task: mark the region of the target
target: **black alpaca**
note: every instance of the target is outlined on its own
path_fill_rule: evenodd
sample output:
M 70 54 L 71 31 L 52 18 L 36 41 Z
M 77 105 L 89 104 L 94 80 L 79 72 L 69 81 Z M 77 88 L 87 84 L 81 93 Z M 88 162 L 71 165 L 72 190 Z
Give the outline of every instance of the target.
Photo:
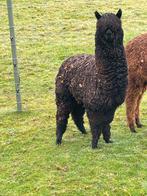
M 95 39 L 95 55 L 89 55 L 85 54 L 81 55 L 77 55 L 69 58 L 61 65 L 59 72 L 56 78 L 56 99 L 57 109 L 56 120 L 57 124 L 56 135 L 57 136 L 56 141 L 57 144 L 61 144 L 63 135 L 66 129 L 67 123 L 70 112 L 76 125 L 80 131 L 84 134 L 86 133 L 84 126 L 83 116 L 86 110 L 90 125 L 92 134 L 92 149 L 97 147 L 98 140 L 102 132 L 104 139 L 106 143 L 111 143 L 110 136 L 111 136 L 110 129 L 110 123 L 112 122 L 116 108 L 124 102 L 127 84 L 127 66 L 123 43 L 123 31 L 121 25 L 121 21 L 120 19 L 123 11 L 119 10 L 116 15 L 111 13 L 108 13 L 101 15 L 96 11 L 95 14 L 97 21 Z

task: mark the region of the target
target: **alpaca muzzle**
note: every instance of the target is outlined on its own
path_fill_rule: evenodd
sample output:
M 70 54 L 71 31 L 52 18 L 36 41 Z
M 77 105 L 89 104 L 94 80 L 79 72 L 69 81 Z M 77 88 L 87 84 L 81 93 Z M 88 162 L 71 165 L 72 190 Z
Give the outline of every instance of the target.
M 108 29 L 105 34 L 105 37 L 108 42 L 112 42 L 114 39 L 114 33 L 109 29 Z

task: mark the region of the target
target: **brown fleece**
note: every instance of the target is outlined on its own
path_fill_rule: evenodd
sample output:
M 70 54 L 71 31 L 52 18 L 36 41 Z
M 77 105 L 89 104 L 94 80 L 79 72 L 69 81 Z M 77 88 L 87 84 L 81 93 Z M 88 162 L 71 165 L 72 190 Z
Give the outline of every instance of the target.
M 132 132 L 136 132 L 135 129 L 135 122 L 138 128 L 142 127 L 142 125 L 139 118 L 139 107 L 143 94 L 147 88 L 147 33 L 145 33 L 135 38 L 128 43 L 126 47 L 126 54 L 128 66 L 128 86 L 126 100 L 126 110 L 128 125 L 130 129 Z

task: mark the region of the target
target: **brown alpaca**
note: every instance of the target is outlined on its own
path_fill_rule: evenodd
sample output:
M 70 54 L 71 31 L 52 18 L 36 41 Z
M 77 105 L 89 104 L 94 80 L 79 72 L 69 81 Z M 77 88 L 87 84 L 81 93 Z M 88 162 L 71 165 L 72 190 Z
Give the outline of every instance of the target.
M 126 54 L 128 66 L 128 86 L 126 100 L 126 110 L 128 125 L 130 129 L 132 132 L 136 132 L 135 127 L 135 122 L 138 128 L 142 127 L 142 125 L 139 118 L 139 107 L 143 94 L 147 88 L 147 33 L 145 33 L 135 38 L 128 43 L 126 47 Z

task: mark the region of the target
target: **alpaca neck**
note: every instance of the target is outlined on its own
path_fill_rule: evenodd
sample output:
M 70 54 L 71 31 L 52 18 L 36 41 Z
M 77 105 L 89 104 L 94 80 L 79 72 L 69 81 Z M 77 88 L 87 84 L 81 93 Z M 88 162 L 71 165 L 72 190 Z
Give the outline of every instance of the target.
M 122 87 L 123 89 L 127 84 L 127 64 L 123 44 L 118 44 L 117 47 L 110 46 L 108 47 L 101 44 L 98 44 L 98 42 L 96 42 L 95 57 L 97 71 L 98 75 L 98 79 L 101 79 L 107 83 L 113 83 L 114 86 L 118 86 L 118 88 Z M 120 82 L 121 80 L 121 84 Z
M 113 46 L 99 45 L 98 42 L 96 42 L 95 55 L 96 64 L 99 69 L 102 68 L 102 69 L 109 68 L 109 65 L 112 69 L 114 64 L 114 68 L 116 67 L 116 63 L 119 62 L 124 61 L 125 57 L 124 49 L 123 44 L 116 47 Z M 100 66 L 101 65 L 103 66 Z

